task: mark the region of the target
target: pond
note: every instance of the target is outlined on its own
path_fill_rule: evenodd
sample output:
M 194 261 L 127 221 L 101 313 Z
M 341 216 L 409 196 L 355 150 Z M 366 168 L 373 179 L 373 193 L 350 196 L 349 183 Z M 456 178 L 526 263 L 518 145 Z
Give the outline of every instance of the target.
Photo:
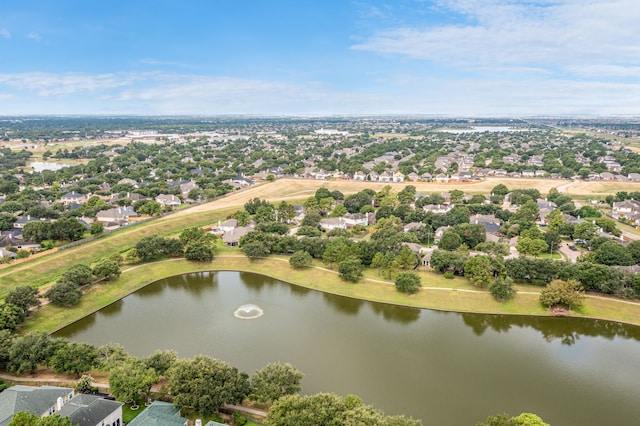
M 34 172 L 41 172 L 45 170 L 54 171 L 60 170 L 60 169 L 71 166 L 71 164 L 53 162 L 41 161 L 35 161 L 27 164 L 27 168 L 28 167 L 32 168 Z
M 239 272 L 202 272 L 163 279 L 60 331 L 56 335 L 97 345 L 118 341 L 135 356 L 146 356 L 157 349 L 175 349 L 182 358 L 203 353 L 224 360 L 249 374 L 270 362 L 289 362 L 305 373 L 302 393 L 333 392 L 342 395 L 352 393 L 389 414 L 405 414 L 422 419 L 425 425 L 473 425 L 492 414 L 534 412 L 553 425 L 637 425 L 640 418 L 640 328 L 610 322 L 572 318 L 533 317 L 448 313 L 367 302 L 316 292 L 256 274 Z

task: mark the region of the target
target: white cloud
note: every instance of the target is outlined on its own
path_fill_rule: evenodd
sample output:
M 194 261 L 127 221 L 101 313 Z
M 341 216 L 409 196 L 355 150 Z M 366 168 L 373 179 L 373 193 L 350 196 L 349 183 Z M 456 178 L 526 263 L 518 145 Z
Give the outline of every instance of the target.
M 27 36 L 27 38 L 34 41 L 39 42 L 41 41 L 41 37 L 38 33 L 34 32 L 30 32 Z
M 462 80 L 449 80 L 406 74 L 388 77 L 376 87 L 360 91 L 334 91 L 317 82 L 295 83 L 290 82 L 174 73 L 146 72 L 142 73 L 82 74 L 76 73 L 55 74 L 51 73 L 0 74 L 0 99 L 12 98 L 12 102 L 0 103 L 0 114 L 106 114 L 168 115 L 173 114 L 285 114 L 289 115 L 360 114 L 422 114 L 527 116 L 564 114 L 571 115 L 640 115 L 640 83 L 606 83 L 594 81 L 573 81 L 560 79 L 509 81 L 496 78 L 489 79 L 473 78 Z
M 10 31 L 5 28 L 1 28 L 0 31 L 0 37 L 3 37 L 8 39 L 11 38 L 11 34 Z
M 533 0 L 520 1 L 512 0 L 441 0 L 437 4 L 443 11 L 459 15 L 458 23 L 394 28 L 380 31 L 361 43 L 353 45 L 352 49 L 404 56 L 473 69 L 478 66 L 526 66 L 563 70 L 583 64 L 601 64 L 619 63 L 620 58 L 632 61 L 632 65 L 640 65 L 640 33 L 637 29 L 637 23 L 640 19 L 640 10 L 636 0 L 559 0 L 555 1 Z
M 127 74 L 106 74 L 92 75 L 77 73 L 67 73 L 59 74 L 32 72 L 34 73 L 12 74 L 0 74 L 0 85 L 4 85 L 25 92 L 34 92 L 39 96 L 52 96 L 65 95 L 77 93 L 98 92 L 107 89 L 111 89 L 124 86 L 133 82 L 134 77 Z

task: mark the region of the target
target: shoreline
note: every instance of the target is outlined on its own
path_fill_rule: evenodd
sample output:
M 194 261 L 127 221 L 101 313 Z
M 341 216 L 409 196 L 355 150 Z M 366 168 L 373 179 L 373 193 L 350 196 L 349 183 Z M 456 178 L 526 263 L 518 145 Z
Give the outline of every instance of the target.
M 566 318 L 580 318 L 612 322 L 631 326 L 640 327 L 640 316 L 635 322 L 629 319 L 606 317 L 598 314 L 598 307 L 586 306 L 586 311 L 595 310 L 594 314 L 573 312 L 569 315 L 555 315 L 549 310 L 541 306 L 538 301 L 538 292 L 519 290 L 515 298 L 519 301 L 518 310 L 514 311 L 513 304 L 494 301 L 489 292 L 470 288 L 468 283 L 459 281 L 460 287 L 423 287 L 417 295 L 407 295 L 397 292 L 392 282 L 367 277 L 363 277 L 359 283 L 347 283 L 340 280 L 336 272 L 318 265 L 313 266 L 307 270 L 297 271 L 297 275 L 306 275 L 322 279 L 296 280 L 288 264 L 277 274 L 271 267 L 287 260 L 277 257 L 266 258 L 256 262 L 248 262 L 245 255 L 218 255 L 212 262 L 202 263 L 189 262 L 182 259 L 168 259 L 133 266 L 124 270 L 123 274 L 142 268 L 149 269 L 159 266 L 164 266 L 163 273 L 150 279 L 131 283 L 130 280 L 120 282 L 121 291 L 111 293 L 105 303 L 96 303 L 89 306 L 73 308 L 59 308 L 47 305 L 43 306 L 30 317 L 25 324 L 24 331 L 42 331 L 53 334 L 81 319 L 93 314 L 104 308 L 120 301 L 125 297 L 160 280 L 189 273 L 231 271 L 255 273 L 306 289 L 354 299 L 410 308 L 466 314 L 499 315 Z M 640 303 L 586 294 L 585 305 L 595 302 L 604 303 L 608 305 L 622 303 L 637 306 L 640 313 Z M 446 301 L 442 303 L 428 303 L 431 296 L 444 295 L 456 298 L 462 294 L 471 305 L 478 306 L 478 309 L 465 309 L 464 300 L 457 304 Z M 88 293 L 95 293 L 106 290 L 116 282 L 93 284 Z M 48 326 L 39 317 L 44 315 L 54 323 Z M 421 278 L 427 277 L 433 273 L 422 271 Z M 179 267 L 168 271 L 166 267 L 174 264 Z

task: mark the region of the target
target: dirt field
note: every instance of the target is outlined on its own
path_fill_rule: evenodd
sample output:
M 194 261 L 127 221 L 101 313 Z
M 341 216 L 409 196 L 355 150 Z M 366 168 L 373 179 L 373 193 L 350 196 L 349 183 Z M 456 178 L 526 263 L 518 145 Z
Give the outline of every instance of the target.
M 544 194 L 548 193 L 550 189 L 563 185 L 572 184 L 566 180 L 522 179 L 496 179 L 492 178 L 477 182 L 459 183 L 412 182 L 398 183 L 386 183 L 337 180 L 328 181 L 303 179 L 287 179 L 261 184 L 239 192 L 233 193 L 222 199 L 183 210 L 175 215 L 185 215 L 197 212 L 236 206 L 239 206 L 256 197 L 270 201 L 276 201 L 306 198 L 313 195 L 318 188 L 325 187 L 330 190 L 339 190 L 346 194 L 355 193 L 367 188 L 377 191 L 388 184 L 398 192 L 409 184 L 414 185 L 419 193 L 437 193 L 459 189 L 467 193 L 476 194 L 489 193 L 496 185 L 503 183 L 510 189 L 537 188 Z

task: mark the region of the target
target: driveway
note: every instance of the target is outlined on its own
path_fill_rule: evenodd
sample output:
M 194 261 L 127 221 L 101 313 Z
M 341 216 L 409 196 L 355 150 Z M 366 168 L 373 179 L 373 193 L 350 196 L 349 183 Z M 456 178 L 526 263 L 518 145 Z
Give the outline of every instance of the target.
M 562 241 L 560 245 L 559 252 L 565 257 L 567 261 L 574 263 L 576 262 L 578 257 L 584 252 L 578 249 L 575 251 L 569 249 L 569 245 L 574 245 L 571 243 L 566 242 Z

